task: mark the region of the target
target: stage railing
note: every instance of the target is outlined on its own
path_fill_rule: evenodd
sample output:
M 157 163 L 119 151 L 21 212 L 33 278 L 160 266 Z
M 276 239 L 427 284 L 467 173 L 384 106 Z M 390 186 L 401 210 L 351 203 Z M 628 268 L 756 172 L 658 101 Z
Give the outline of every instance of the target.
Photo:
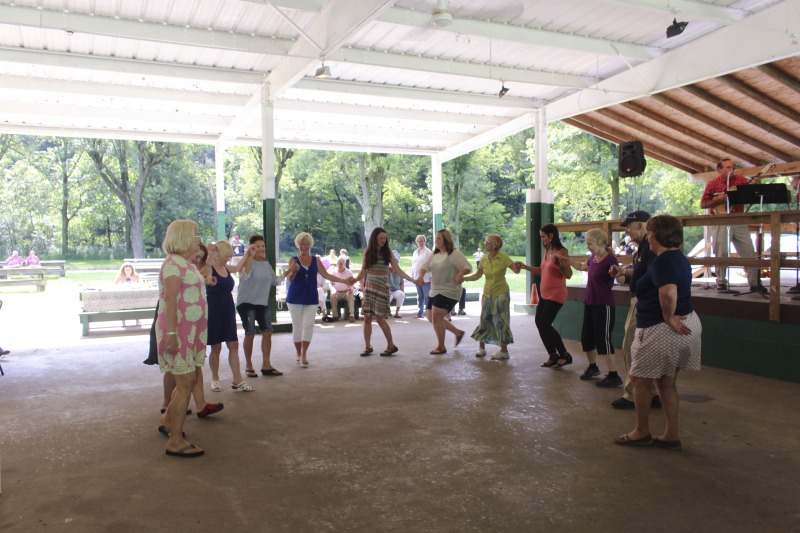
M 779 273 L 781 268 L 793 269 L 800 268 L 800 261 L 796 255 L 792 260 L 780 252 L 781 229 L 783 225 L 800 223 L 800 210 L 785 210 L 783 211 L 770 211 L 758 213 L 739 213 L 720 215 L 698 215 L 677 217 L 684 227 L 698 227 L 728 225 L 768 226 L 768 231 L 771 236 L 771 249 L 769 258 L 758 258 L 748 259 L 737 257 L 720 258 L 712 257 L 703 258 L 689 257 L 689 262 L 693 265 L 708 266 L 769 268 L 771 272 L 769 290 L 769 319 L 774 322 L 780 322 L 780 277 Z M 585 232 L 591 229 L 600 228 L 611 237 L 612 233 L 624 231 L 620 220 L 615 220 L 557 223 L 560 232 Z

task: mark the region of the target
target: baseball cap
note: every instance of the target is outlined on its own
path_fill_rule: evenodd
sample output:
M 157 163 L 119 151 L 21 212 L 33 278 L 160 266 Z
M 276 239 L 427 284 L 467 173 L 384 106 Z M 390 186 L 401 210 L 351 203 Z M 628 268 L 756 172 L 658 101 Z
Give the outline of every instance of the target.
M 647 212 L 642 210 L 638 210 L 628 214 L 621 224 L 624 228 L 633 222 L 647 222 L 652 216 Z

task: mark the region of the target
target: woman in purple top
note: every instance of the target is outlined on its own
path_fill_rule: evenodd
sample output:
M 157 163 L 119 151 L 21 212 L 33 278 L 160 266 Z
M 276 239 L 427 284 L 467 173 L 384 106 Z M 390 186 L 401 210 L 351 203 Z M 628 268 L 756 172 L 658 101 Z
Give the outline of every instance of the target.
M 587 232 L 585 240 L 592 255 L 585 263 L 558 256 L 553 257 L 556 262 L 565 261 L 578 270 L 588 272 L 587 284 L 584 299 L 584 315 L 581 336 L 582 347 L 588 357 L 589 365 L 579 379 L 590 380 L 602 374 L 596 364 L 597 355 L 605 355 L 609 371 L 606 377 L 596 383 L 597 386 L 607 388 L 622 386 L 622 381 L 615 369 L 613 359 L 614 349 L 610 337 L 615 321 L 615 304 L 612 292 L 614 280 L 609 273 L 611 265 L 618 265 L 618 261 L 611 251 L 608 237 L 601 229 L 593 229 Z

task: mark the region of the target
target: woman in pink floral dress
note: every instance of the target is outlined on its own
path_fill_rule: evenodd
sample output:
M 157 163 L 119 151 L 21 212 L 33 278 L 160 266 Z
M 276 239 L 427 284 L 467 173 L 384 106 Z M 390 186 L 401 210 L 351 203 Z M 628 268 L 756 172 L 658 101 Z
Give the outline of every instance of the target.
M 159 273 L 159 309 L 156 326 L 159 365 L 162 373 L 170 372 L 175 378 L 176 387 L 167 410 L 161 417 L 162 426 L 169 435 L 166 450 L 166 455 L 190 458 L 203 455 L 205 451 L 187 442 L 183 435 L 184 420 L 191 393 L 205 360 L 208 318 L 204 278 L 190 261 L 200 242 L 197 223 L 187 220 L 175 220 L 168 226 L 162 249 L 168 254 Z

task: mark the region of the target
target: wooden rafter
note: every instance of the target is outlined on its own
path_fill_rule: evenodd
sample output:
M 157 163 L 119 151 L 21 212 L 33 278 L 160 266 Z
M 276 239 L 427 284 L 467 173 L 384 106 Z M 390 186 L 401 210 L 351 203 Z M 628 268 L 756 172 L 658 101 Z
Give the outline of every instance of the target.
M 731 75 L 727 75 L 716 79 L 716 80 L 732 89 L 741 93 L 795 122 L 800 123 L 800 113 L 778 101 L 773 98 Z
M 757 69 L 764 73 L 773 79 L 785 85 L 794 91 L 800 93 L 800 81 L 799 81 L 786 73 L 779 68 L 771 64 L 758 66 Z
M 787 154 L 776 154 L 774 148 L 759 140 L 749 135 L 744 134 L 723 123 L 704 114 L 699 110 L 679 102 L 672 98 L 663 94 L 652 95 L 652 98 L 664 104 L 694 120 L 698 121 L 717 130 L 722 133 L 740 141 L 784 161 L 792 158 Z M 743 160 L 755 166 L 760 164 L 764 164 L 770 161 L 762 161 L 752 157 Z
M 724 154 L 745 161 L 749 160 L 751 156 L 732 147 L 705 136 L 698 135 L 694 130 L 669 119 L 642 105 L 635 102 L 629 102 L 621 105 L 630 109 L 662 126 L 667 130 L 674 130 L 686 136 L 715 150 L 720 154 Z M 715 154 L 710 154 L 706 161 L 705 166 L 709 168 L 719 159 L 719 155 Z
M 682 87 L 682 90 L 744 121 L 756 126 L 765 132 L 796 146 L 800 146 L 800 138 L 773 126 L 773 125 L 746 111 L 738 107 L 733 105 L 701 88 L 696 85 Z M 791 156 L 787 154 L 782 154 L 780 158 L 785 161 L 791 160 Z M 769 153 L 781 153 L 773 148 L 772 152 L 765 150 Z

